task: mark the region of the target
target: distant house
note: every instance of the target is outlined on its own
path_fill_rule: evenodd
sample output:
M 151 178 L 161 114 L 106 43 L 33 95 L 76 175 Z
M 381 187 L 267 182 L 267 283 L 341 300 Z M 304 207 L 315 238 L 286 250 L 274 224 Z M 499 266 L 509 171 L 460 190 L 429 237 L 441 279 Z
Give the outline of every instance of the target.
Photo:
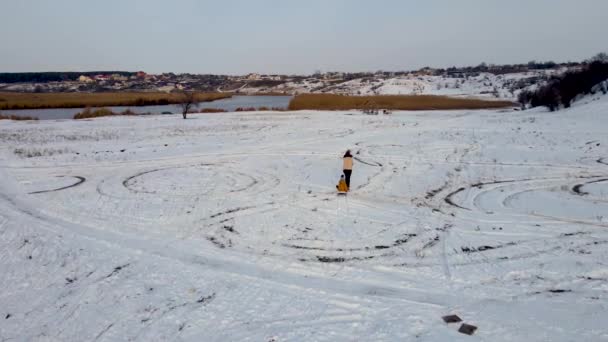
M 98 74 L 98 75 L 93 76 L 94 80 L 99 81 L 105 81 L 110 79 L 110 76 L 102 74 Z
M 127 81 L 128 79 L 127 77 L 119 74 L 112 74 L 111 77 L 112 80 L 115 81 Z
M 162 86 L 155 88 L 159 91 L 162 92 L 166 92 L 168 93 L 174 90 L 175 88 L 175 86 L 174 85 L 168 86 L 170 85 L 164 85 L 166 86 Z
M 147 74 L 143 71 L 139 71 L 136 73 L 136 77 L 139 78 L 145 78 Z
M 251 73 L 246 76 L 247 81 L 248 80 L 260 80 L 261 78 L 260 74 L 255 73 Z
M 95 81 L 90 77 L 84 75 L 82 75 L 78 77 L 78 82 L 83 83 L 91 83 Z

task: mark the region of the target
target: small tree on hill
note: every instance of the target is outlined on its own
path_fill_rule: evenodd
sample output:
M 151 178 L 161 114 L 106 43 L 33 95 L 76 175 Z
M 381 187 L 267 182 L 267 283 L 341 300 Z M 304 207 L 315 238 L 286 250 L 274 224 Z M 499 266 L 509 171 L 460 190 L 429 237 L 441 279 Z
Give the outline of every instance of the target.
M 608 63 L 608 54 L 601 52 L 603 53 L 599 53 L 593 57 L 592 57 L 590 61 L 592 62 L 596 61 L 597 62 Z
M 187 114 L 189 113 L 191 109 L 198 106 L 198 102 L 196 100 L 196 95 L 194 92 L 190 91 L 183 91 L 182 94 L 181 98 L 181 102 L 179 104 L 182 110 L 183 119 L 187 119 Z

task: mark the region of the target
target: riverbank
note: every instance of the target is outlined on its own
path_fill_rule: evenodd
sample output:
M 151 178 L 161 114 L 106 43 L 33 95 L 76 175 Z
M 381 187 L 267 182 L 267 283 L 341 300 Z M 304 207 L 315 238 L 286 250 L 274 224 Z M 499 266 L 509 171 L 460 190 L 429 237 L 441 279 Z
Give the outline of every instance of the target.
M 26 116 L 8 115 L 2 115 L 0 112 L 0 120 L 8 120 L 21 121 L 38 120 L 38 118 L 34 117 Z
M 244 96 L 234 95 L 233 97 L 200 103 L 192 111 L 198 111 L 207 112 L 211 110 L 231 112 L 255 109 L 258 110 L 285 110 L 288 106 L 291 96 Z M 42 120 L 73 119 L 75 115 L 82 112 L 84 108 L 52 108 L 48 109 L 32 109 L 10 110 L 0 111 L 0 114 L 7 116 L 33 117 Z M 165 105 L 139 106 L 120 106 L 90 107 L 94 111 L 105 108 L 114 113 L 118 113 L 129 112 L 136 115 L 143 114 L 170 114 L 181 113 L 182 110 L 179 104 L 169 104 Z
M 290 102 L 288 110 L 340 110 L 363 109 L 413 110 L 444 110 L 467 109 L 495 109 L 513 107 L 515 104 L 509 101 L 494 101 L 466 98 L 457 98 L 444 96 L 428 95 L 389 95 L 367 96 L 353 96 L 329 94 L 303 94 L 295 96 Z
M 22 93 L 0 92 L 0 110 L 39 109 L 66 108 L 103 107 L 116 106 L 150 106 L 176 104 L 181 102 L 181 94 L 177 93 L 149 92 L 118 92 L 96 93 Z M 232 97 L 233 93 L 196 93 L 196 100 L 199 102 L 208 102 Z

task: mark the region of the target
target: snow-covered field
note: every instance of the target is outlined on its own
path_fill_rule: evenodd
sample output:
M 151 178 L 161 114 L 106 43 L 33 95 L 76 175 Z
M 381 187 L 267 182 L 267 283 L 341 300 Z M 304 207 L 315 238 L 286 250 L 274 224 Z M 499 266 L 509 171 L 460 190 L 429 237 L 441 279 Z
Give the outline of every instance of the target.
M 109 118 L 80 121 L 0 122 L 0 341 L 472 341 L 608 341 L 608 96 L 555 113 L 540 111 L 508 111 L 397 112 L 389 116 L 367 116 L 357 112 L 303 112 L 193 115 L 187 120 L 172 116 Z M 337 198 L 334 187 L 341 171 L 341 154 L 349 147 L 356 156 L 350 195 Z M 479 328 L 472 337 L 457 332 L 459 324 L 444 324 L 441 316 L 455 314 Z

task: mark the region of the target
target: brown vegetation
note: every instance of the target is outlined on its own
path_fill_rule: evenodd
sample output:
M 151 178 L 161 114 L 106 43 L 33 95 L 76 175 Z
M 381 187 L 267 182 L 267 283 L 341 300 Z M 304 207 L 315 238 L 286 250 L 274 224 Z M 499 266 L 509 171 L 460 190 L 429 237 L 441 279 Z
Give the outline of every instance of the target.
M 200 113 L 219 113 L 228 112 L 224 109 L 214 108 L 204 108 L 202 109 L 201 109 Z
M 370 109 L 407 110 L 440 110 L 463 109 L 486 109 L 512 107 L 514 103 L 507 101 L 491 101 L 474 99 L 427 95 L 390 95 L 368 96 L 352 96 L 328 94 L 303 94 L 294 97 L 290 102 L 289 106 L 289 110 L 337 110 Z
M 15 120 L 19 121 L 32 120 L 38 120 L 38 118 L 36 117 L 25 116 L 9 115 L 4 115 L 0 114 L 0 120 Z
M 87 107 L 83 112 L 78 113 L 74 115 L 74 119 L 83 119 L 100 117 L 111 116 L 124 116 L 126 115 L 131 116 L 136 114 L 129 109 L 126 110 L 120 113 L 113 112 L 107 108 L 101 108 L 93 110 Z
M 182 101 L 182 95 L 178 93 L 140 92 L 119 92 L 97 93 L 14 93 L 4 92 L 0 94 L 0 109 L 32 109 L 55 108 L 74 108 L 116 106 L 136 106 L 157 105 L 176 104 Z M 199 102 L 205 102 L 232 97 L 231 93 L 196 93 L 196 100 Z
M 252 111 L 256 111 L 256 108 L 252 107 L 239 107 L 235 109 L 235 112 Z

